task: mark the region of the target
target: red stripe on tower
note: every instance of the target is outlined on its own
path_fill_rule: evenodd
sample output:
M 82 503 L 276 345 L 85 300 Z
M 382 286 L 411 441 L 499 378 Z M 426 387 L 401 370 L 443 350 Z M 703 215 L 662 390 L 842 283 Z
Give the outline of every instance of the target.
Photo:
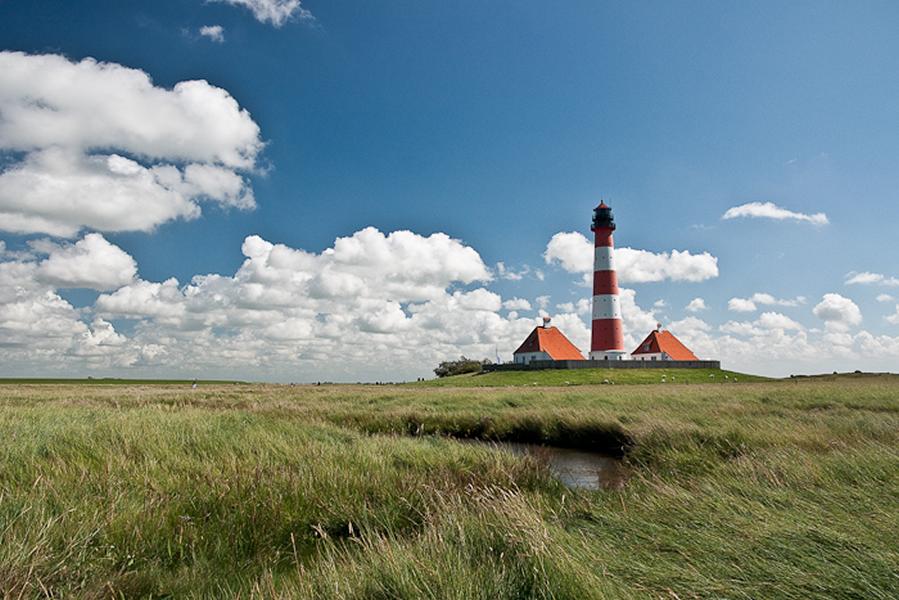
M 595 233 L 595 246 L 592 329 L 590 360 L 622 360 L 628 357 L 624 344 L 618 285 L 614 262 L 614 249 L 613 232 L 616 228 L 610 206 L 602 202 L 595 208 L 591 230 Z

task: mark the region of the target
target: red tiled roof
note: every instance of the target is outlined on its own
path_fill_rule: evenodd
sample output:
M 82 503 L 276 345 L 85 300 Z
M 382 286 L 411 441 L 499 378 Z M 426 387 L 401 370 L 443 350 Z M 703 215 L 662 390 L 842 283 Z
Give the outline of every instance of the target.
M 643 342 L 632 353 L 632 355 L 649 354 L 664 352 L 673 360 L 698 360 L 696 356 L 682 343 L 672 334 L 668 331 L 660 331 L 656 330 L 651 332 Z
M 547 327 L 537 326 L 513 354 L 536 352 L 546 352 L 552 360 L 585 360 L 580 352 L 557 327 Z

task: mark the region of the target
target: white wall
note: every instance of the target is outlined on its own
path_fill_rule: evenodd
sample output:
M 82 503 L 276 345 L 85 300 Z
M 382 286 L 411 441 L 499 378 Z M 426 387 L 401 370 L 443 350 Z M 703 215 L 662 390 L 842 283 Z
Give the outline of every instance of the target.
M 529 364 L 533 360 L 551 360 L 550 356 L 544 352 L 531 352 L 529 353 L 522 353 L 513 355 L 513 359 L 514 363 L 521 364 Z
M 643 361 L 643 360 L 647 361 L 656 360 L 656 361 L 663 360 L 670 360 L 670 356 L 666 353 L 663 352 L 659 353 L 654 353 L 640 354 L 632 355 L 632 360 Z
M 590 351 L 589 356 L 590 360 L 628 360 L 632 357 L 625 351 L 621 350 L 607 350 L 603 351 Z

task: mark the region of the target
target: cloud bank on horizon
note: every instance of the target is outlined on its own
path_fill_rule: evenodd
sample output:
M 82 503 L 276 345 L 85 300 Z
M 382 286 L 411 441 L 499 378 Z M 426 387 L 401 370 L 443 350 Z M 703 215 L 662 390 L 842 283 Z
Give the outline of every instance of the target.
M 444 233 L 386 232 L 370 227 L 336 239 L 331 246 L 316 253 L 246 234 L 240 249 L 245 260 L 235 272 L 196 274 L 188 281 L 142 279 L 136 259 L 105 236 L 128 231 L 151 232 L 174 220 L 197 220 L 207 206 L 250 211 L 257 206 L 250 177 L 259 172 L 264 143 L 259 125 L 228 91 L 201 80 L 179 82 L 170 89 L 157 86 L 144 71 L 90 59 L 72 61 L 62 56 L 0 51 L 0 149 L 13 158 L 0 165 L 0 230 L 26 236 L 26 248 L 12 251 L 0 240 L 0 356 L 4 374 L 124 372 L 191 376 L 196 373 L 288 380 L 406 378 L 426 374 L 438 361 L 463 354 L 476 357 L 508 356 L 545 314 L 581 348 L 589 346 L 590 298 L 583 288 L 593 267 L 593 244 L 580 232 L 558 232 L 548 240 L 542 258 L 551 269 L 560 268 L 577 299 L 552 305 L 550 295 L 504 297 L 493 288 L 498 281 L 520 281 L 530 269 L 489 268 L 477 249 Z M 856 301 L 835 292 L 825 293 L 809 311 L 806 297 L 782 298 L 759 291 L 747 298 L 732 297 L 727 309 L 751 314 L 763 306 L 794 313 L 766 310 L 755 318 L 714 324 L 697 316 L 710 308 L 698 295 L 685 306 L 683 318 L 666 324 L 700 356 L 719 358 L 729 367 L 782 372 L 784 364 L 815 369 L 831 360 L 899 358 L 899 336 L 870 333 Z M 720 277 L 719 260 L 710 251 L 620 248 L 615 253 L 621 283 L 637 285 L 660 283 L 697 286 Z M 667 311 L 664 301 L 643 309 L 633 288 L 620 290 L 627 345 L 634 347 Z M 728 209 L 723 218 L 753 217 L 827 224 L 826 214 L 803 215 L 763 202 Z M 227 1 L 245 6 L 276 26 L 302 9 L 299 2 Z M 844 283 L 892 286 L 894 278 L 864 271 L 848 275 Z M 77 308 L 61 293 L 74 288 L 100 292 L 91 303 Z M 899 307 L 883 321 L 899 324 Z M 813 325 L 802 324 L 802 316 L 814 317 Z

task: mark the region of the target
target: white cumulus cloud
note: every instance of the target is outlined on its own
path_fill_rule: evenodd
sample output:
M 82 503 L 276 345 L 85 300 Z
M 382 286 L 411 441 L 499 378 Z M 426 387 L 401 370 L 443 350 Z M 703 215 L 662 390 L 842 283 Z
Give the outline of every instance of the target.
M 622 283 L 632 283 L 655 282 L 664 280 L 698 282 L 717 277 L 719 273 L 717 265 L 717 258 L 706 252 L 692 254 L 688 251 L 677 251 L 655 253 L 644 250 L 637 250 L 625 247 L 615 251 L 616 265 Z
M 825 213 L 820 213 L 808 214 L 792 211 L 781 207 L 771 202 L 752 202 L 730 208 L 723 214 L 722 219 L 728 220 L 738 218 L 764 218 L 776 220 L 790 220 L 806 222 L 816 225 L 827 225 L 829 221 Z
M 224 43 L 224 28 L 220 25 L 207 25 L 200 27 L 199 32 L 200 35 L 209 39 L 214 42 L 220 43 Z
M 804 328 L 801 324 L 781 313 L 773 312 L 763 312 L 755 323 L 760 327 L 767 330 L 772 330 L 776 329 L 783 330 L 803 330 Z
M 530 303 L 528 300 L 520 298 L 511 298 L 511 299 L 504 301 L 502 305 L 504 309 L 508 310 L 517 311 L 528 311 L 532 308 Z
M 183 286 L 173 279 L 160 283 L 138 280 L 96 300 L 95 311 L 105 319 L 124 318 L 137 320 L 138 341 L 167 347 L 161 361 L 182 361 L 199 344 L 205 351 L 202 362 L 214 368 L 216 358 L 224 364 L 238 356 L 259 368 L 289 365 L 296 361 L 331 362 L 365 373 L 393 366 L 421 371 L 422 365 L 462 353 L 492 357 L 498 346 L 509 353 L 536 321 L 511 315 L 500 316 L 504 303 L 500 295 L 481 286 L 470 290 L 452 288 L 491 281 L 491 273 L 475 250 L 440 232 L 426 237 L 405 230 L 385 234 L 371 227 L 338 239 L 320 254 L 269 242 L 258 236 L 248 236 L 241 247 L 246 259 L 235 275 L 199 275 Z M 515 297 L 505 304 L 524 308 L 528 303 Z
M 735 312 L 753 312 L 757 310 L 759 305 L 771 306 L 794 307 L 805 304 L 807 300 L 804 296 L 800 296 L 790 299 L 779 299 L 768 293 L 757 292 L 748 298 L 741 298 L 737 297 L 731 298 L 728 302 L 728 310 Z
M 127 253 L 117 246 L 108 242 L 100 233 L 91 233 L 72 245 L 35 244 L 47 252 L 48 256 L 38 264 L 36 274 L 39 279 L 61 288 L 87 288 L 103 291 L 115 289 L 131 282 L 136 277 L 137 267 L 135 260 Z
M 860 284 L 867 285 L 871 284 L 888 287 L 899 287 L 899 278 L 871 272 L 852 272 L 846 275 L 845 284 L 850 285 Z
M 139 353 L 130 348 L 123 348 L 126 339 L 118 334 L 108 322 L 98 319 L 86 322 L 82 313 L 58 294 L 53 284 L 38 275 L 40 267 L 32 252 L 13 253 L 0 262 L 0 369 L 7 375 L 28 373 L 45 374 L 72 367 L 69 357 L 79 357 L 78 367 L 95 365 L 127 367 L 139 360 Z M 66 277 L 82 277 L 83 274 L 67 272 L 65 268 L 61 274 Z M 88 272 L 87 276 L 93 278 L 97 272 Z M 62 371 L 70 375 L 78 372 Z
M 290 20 L 313 21 L 315 16 L 302 6 L 301 0 L 211 0 L 217 2 L 222 2 L 234 6 L 239 6 L 249 9 L 257 20 L 263 23 L 269 23 L 276 27 L 280 27 Z
M 520 269 L 516 270 L 508 267 L 504 262 L 501 261 L 496 263 L 496 274 L 499 279 L 514 281 L 521 281 L 526 277 L 530 276 L 539 281 L 544 281 L 544 274 L 541 270 L 533 269 L 528 265 L 523 265 Z
M 685 308 L 686 311 L 694 313 L 703 311 L 707 309 L 706 303 L 703 298 L 697 297 L 690 301 Z
M 209 201 L 246 210 L 256 205 L 245 173 L 254 169 L 263 146 L 258 125 L 228 92 L 203 81 L 182 81 L 170 89 L 156 87 L 145 72 L 88 58 L 75 63 L 58 54 L 36 55 L 5 51 L 0 53 L 0 149 L 21 156 L 0 171 L 0 229 L 20 233 L 41 233 L 72 238 L 84 227 L 105 231 L 150 230 L 168 220 L 196 218 L 201 212 L 200 201 Z
M 624 247 L 615 249 L 616 269 L 619 281 L 623 283 L 634 283 L 657 282 L 667 280 L 697 282 L 713 278 L 718 276 L 717 258 L 706 252 L 695 254 L 685 251 L 673 250 L 669 252 L 654 253 L 649 251 Z M 565 270 L 572 273 L 592 273 L 594 257 L 594 246 L 583 234 L 576 232 L 561 232 L 552 236 L 544 253 L 544 259 L 549 264 L 557 263 Z
M 815 306 L 813 310 L 813 314 L 824 321 L 827 327 L 837 331 L 844 331 L 861 323 L 862 319 L 862 315 L 858 306 L 850 299 L 835 293 L 827 293 L 823 297 L 820 303 Z
M 594 247 L 583 234 L 576 232 L 559 232 L 552 236 L 544 252 L 544 258 L 547 264 L 557 263 L 566 271 L 572 273 L 587 273 L 592 272 L 594 259 Z
M 750 299 L 739 298 L 735 297 L 730 299 L 728 302 L 728 310 L 735 312 L 753 312 L 757 309 L 757 305 Z
M 95 306 L 99 313 L 125 318 L 153 318 L 165 323 L 180 323 L 186 313 L 186 299 L 182 293 L 176 279 L 171 278 L 163 282 L 158 283 L 140 280 L 120 288 L 113 293 L 101 295 L 97 300 Z
M 711 330 L 711 325 L 699 318 L 694 316 L 689 316 L 685 318 L 671 323 L 667 327 L 667 329 L 676 335 L 680 336 L 682 335 L 686 336 L 698 332 L 706 332 Z
M 761 337 L 768 334 L 765 332 L 777 331 L 781 332 L 792 331 L 803 331 L 806 329 L 801 324 L 781 313 L 768 311 L 763 313 L 754 321 L 729 321 L 720 326 L 719 330 L 730 335 Z
M 886 321 L 890 323 L 890 324 L 899 325 L 899 305 L 896 305 L 894 314 L 885 317 Z

